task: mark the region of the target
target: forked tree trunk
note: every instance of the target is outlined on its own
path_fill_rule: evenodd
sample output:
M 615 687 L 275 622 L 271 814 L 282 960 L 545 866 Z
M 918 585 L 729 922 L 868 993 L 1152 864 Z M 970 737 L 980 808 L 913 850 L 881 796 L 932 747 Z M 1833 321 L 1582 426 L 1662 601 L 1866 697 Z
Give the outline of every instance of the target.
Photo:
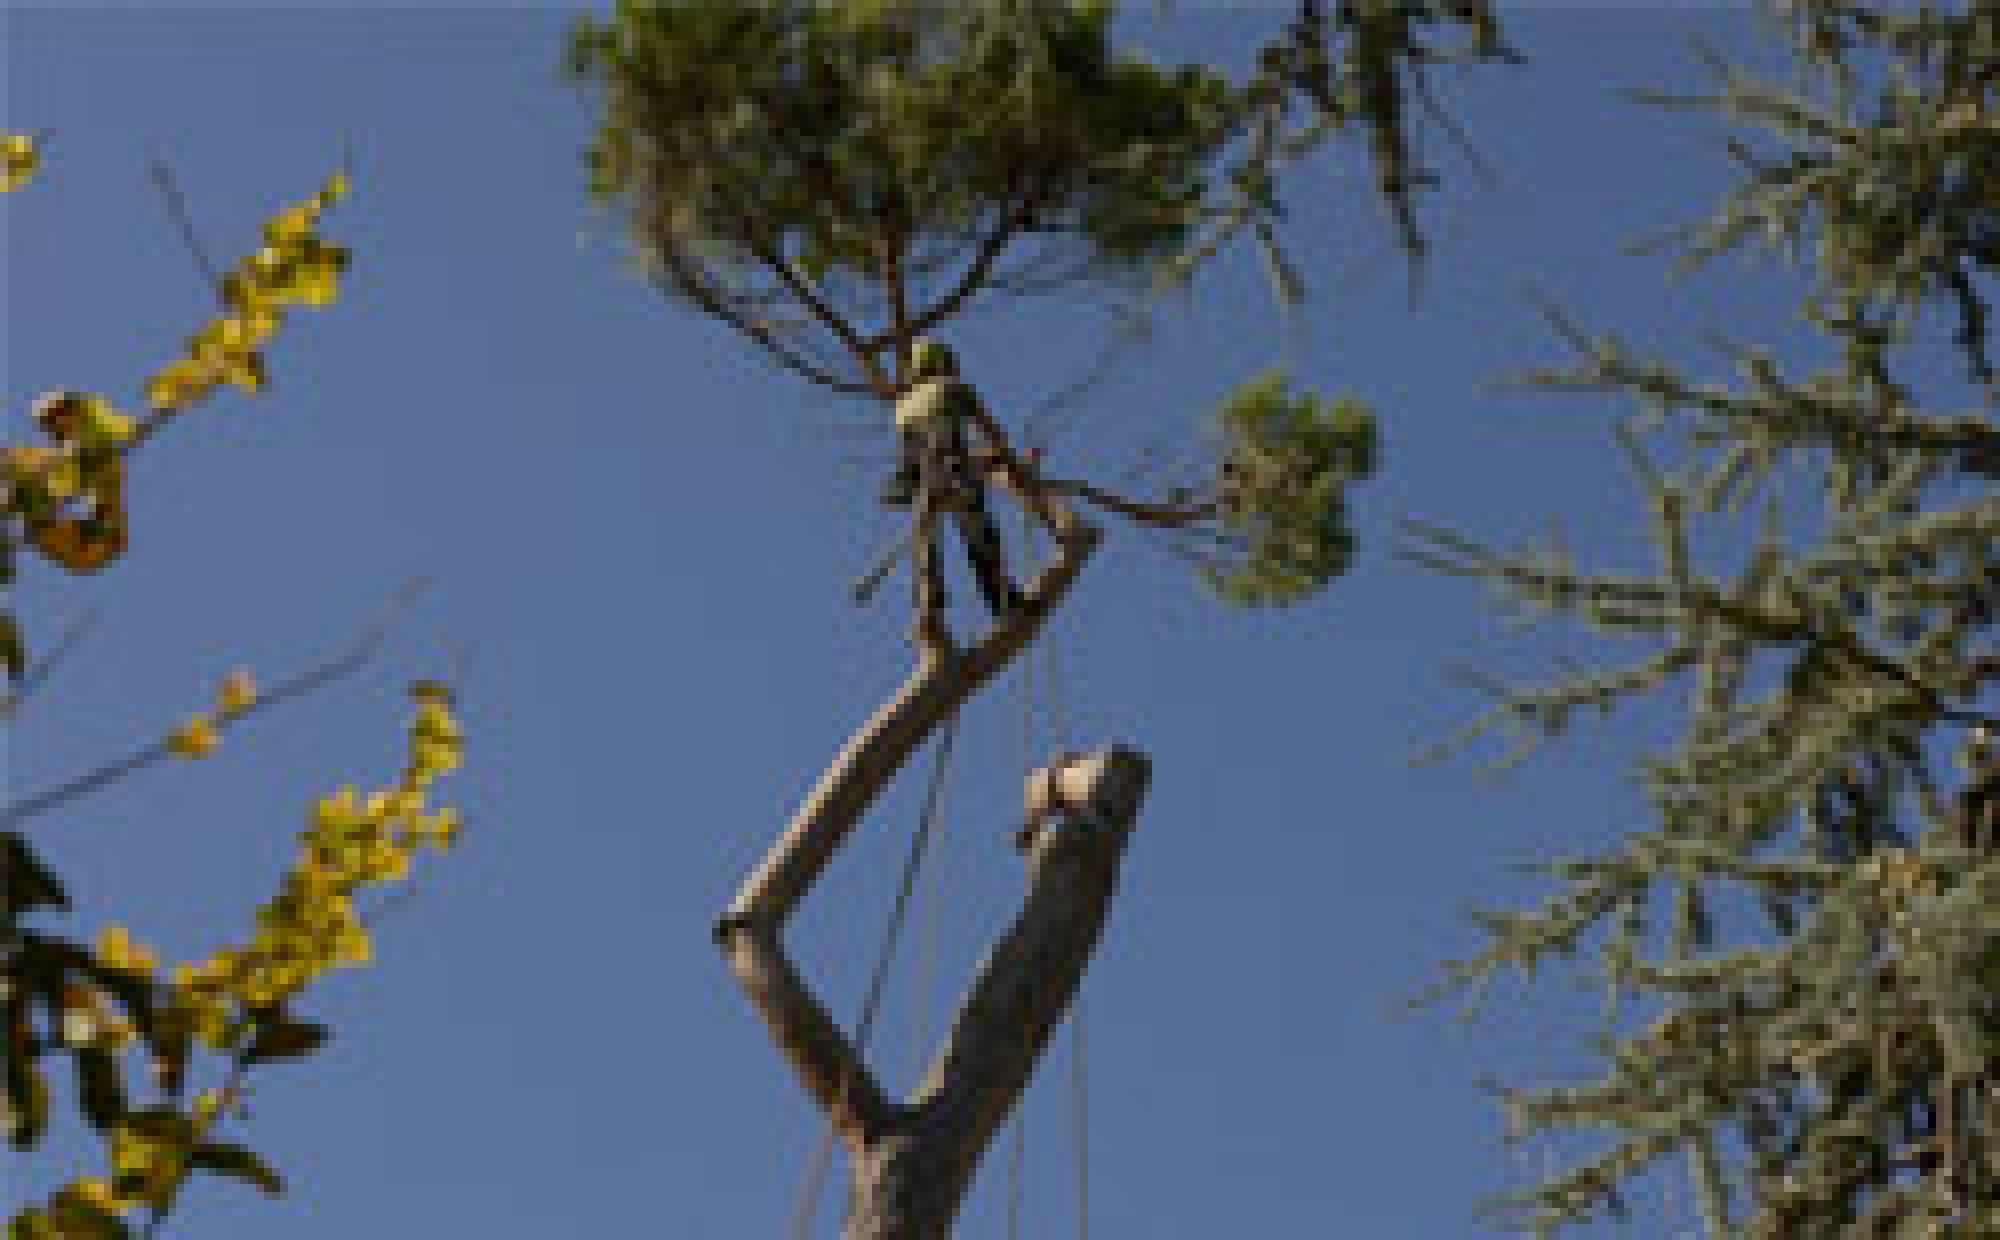
M 850 1151 L 853 1172 L 845 1240 L 941 1240 L 948 1235 L 981 1157 L 1026 1089 L 1037 1061 L 1075 995 L 1106 920 L 1125 846 L 1145 793 L 1148 761 L 1130 748 L 1114 747 L 1048 774 L 1063 784 L 1062 803 L 1093 808 L 1038 831 L 1028 851 L 1029 883 L 1022 910 L 981 966 L 945 1040 L 915 1093 L 905 1102 L 887 1107 L 880 1129 Z
M 983 962 L 921 1084 L 906 1101 L 889 1100 L 857 1050 L 793 967 L 782 945 L 783 927 L 853 828 L 920 746 L 1034 639 L 1096 545 L 1098 534 L 1044 494 L 1023 497 L 1056 537 L 1056 557 L 1025 590 L 1027 605 L 970 648 L 958 651 L 920 627 L 921 659 L 902 689 L 852 736 L 715 927 L 728 966 L 848 1151 L 851 1176 L 845 1240 L 942 1240 L 950 1233 L 980 1158 L 1025 1090 L 1037 1060 L 1075 994 L 1106 919 L 1124 849 L 1144 798 L 1150 767 L 1138 751 L 1117 746 L 1034 773 L 1029 784 L 1028 886 L 1021 913 Z

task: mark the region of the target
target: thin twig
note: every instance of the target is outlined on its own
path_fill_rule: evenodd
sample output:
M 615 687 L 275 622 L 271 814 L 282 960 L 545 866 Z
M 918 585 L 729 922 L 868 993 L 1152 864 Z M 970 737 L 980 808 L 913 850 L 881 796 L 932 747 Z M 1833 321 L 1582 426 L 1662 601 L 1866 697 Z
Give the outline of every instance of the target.
M 222 279 L 201 243 L 185 198 L 166 163 L 156 159 L 151 166 L 150 175 L 165 200 L 166 207 L 192 257 L 206 282 L 219 300 L 224 300 Z
M 17 687 L 0 700 L 0 722 L 9 721 L 22 705 L 45 681 L 54 668 L 66 659 L 80 644 L 82 639 L 100 618 L 101 608 L 94 607 L 68 626 L 49 653 L 33 664 L 23 675 Z
M 432 583 L 431 578 L 417 578 L 401 586 L 385 607 L 381 617 L 346 652 L 281 683 L 229 718 L 231 723 L 309 693 L 354 672 L 372 658 L 398 619 Z M 14 829 L 28 819 L 99 790 L 134 772 L 173 754 L 170 740 L 162 739 L 46 791 L 15 801 L 0 809 L 0 830 Z

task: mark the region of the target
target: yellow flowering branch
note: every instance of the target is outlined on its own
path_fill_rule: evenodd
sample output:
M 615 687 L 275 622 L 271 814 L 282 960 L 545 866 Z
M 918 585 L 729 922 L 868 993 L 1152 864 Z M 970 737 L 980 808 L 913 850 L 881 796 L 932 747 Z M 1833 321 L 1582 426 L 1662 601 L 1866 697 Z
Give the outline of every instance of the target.
M 169 1212 L 180 1189 L 197 1170 L 237 1178 L 275 1195 L 283 1182 L 258 1156 L 243 1147 L 209 1140 L 214 1130 L 240 1099 L 244 1074 L 255 1064 L 310 1054 L 327 1036 L 321 1027 L 292 1018 L 287 1005 L 306 987 L 335 968 L 370 963 L 374 954 L 368 931 L 355 911 L 355 897 L 366 888 L 403 881 L 418 850 L 447 850 L 460 832 L 457 810 L 429 806 L 430 786 L 462 761 L 462 735 L 447 688 L 428 681 L 412 688 L 417 708 L 409 730 L 409 761 L 398 781 L 362 799 L 350 785 L 316 803 L 298 855 L 275 897 L 259 908 L 251 938 L 174 969 L 154 1018 L 155 1070 L 176 1095 L 192 1042 L 232 1056 L 226 1085 L 197 1093 L 183 1112 L 176 1104 L 134 1109 L 123 1116 L 107 1134 L 109 1175 L 82 1177 L 11 1221 L 7 1240 L 49 1240 L 130 1235 L 126 1219 L 136 1210 L 150 1209 L 155 1223 Z M 62 1037 L 72 1044 L 119 1050 L 135 1036 L 131 1025 L 108 1017 L 103 999 L 85 986 L 65 997 Z M 151 980 L 158 970 L 157 955 L 115 924 L 101 932 L 96 951 L 101 966 Z M 254 687 L 244 679 L 225 683 L 225 700 L 254 702 Z

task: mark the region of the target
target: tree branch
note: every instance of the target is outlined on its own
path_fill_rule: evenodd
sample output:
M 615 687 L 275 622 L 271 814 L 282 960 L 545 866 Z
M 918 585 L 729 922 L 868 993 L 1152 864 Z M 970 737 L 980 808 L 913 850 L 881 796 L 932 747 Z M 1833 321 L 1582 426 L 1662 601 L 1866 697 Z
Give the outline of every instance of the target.
M 1216 516 L 1219 508 L 1212 502 L 1196 504 L 1172 503 L 1156 503 L 1129 499 L 1080 480 L 1049 480 L 1042 485 L 1052 493 L 1076 496 L 1095 506 L 1148 526 L 1171 529 L 1185 527 Z
M 1066 594 L 1100 538 L 1098 531 L 1062 509 L 1050 508 L 1058 530 L 1056 556 L 1024 591 L 1025 606 L 994 627 L 981 642 L 960 654 L 920 648 L 919 661 L 899 692 L 854 734 L 817 783 L 761 864 L 746 880 L 715 927 L 715 937 L 734 976 L 815 1098 L 853 1149 L 879 1128 L 888 1106 L 856 1049 L 836 1026 L 785 957 L 780 938 L 784 925 L 864 814 L 920 745 L 1036 637 L 1045 619 Z
M 780 929 L 863 814 L 927 737 L 1035 638 L 1045 618 L 1064 597 L 1101 535 L 1093 528 L 1071 517 L 1059 534 L 1056 556 L 1023 591 L 1026 606 L 993 629 L 980 643 L 955 656 L 922 658 L 897 694 L 856 732 L 821 778 L 759 868 L 746 880 L 716 929 L 723 941 L 736 927 L 754 924 Z
M 783 950 L 775 925 L 743 925 L 721 934 L 721 946 L 733 975 L 771 1032 L 774 1041 L 793 1066 L 807 1090 L 830 1117 L 834 1128 L 851 1151 L 860 1149 L 884 1124 L 892 1108 L 854 1045 L 810 991 Z
M 812 382 L 844 395 L 877 395 L 874 385 L 840 378 L 782 342 L 769 329 L 735 309 L 724 296 L 707 286 L 685 256 L 669 247 L 657 252 L 657 259 L 668 268 L 672 288 L 695 300 L 700 307 L 731 325 L 759 344 L 782 365 Z
M 311 692 L 358 669 L 373 657 L 399 618 L 431 583 L 422 577 L 400 587 L 380 617 L 346 652 L 277 685 L 228 718 L 231 725 L 249 716 Z M 172 755 L 170 741 L 161 740 L 49 789 L 0 807 L 0 830 L 14 830 L 24 821 L 106 787 L 129 774 Z
M 1135 749 L 1118 746 L 1031 776 L 1030 822 L 1054 815 L 1067 821 L 1037 829 L 1029 843 L 1029 888 L 1019 916 L 985 961 L 911 1106 L 926 1113 L 913 1126 L 936 1134 L 947 1148 L 934 1155 L 955 1184 L 968 1183 L 979 1158 L 1027 1086 L 1036 1063 L 1074 997 L 1106 921 L 1124 851 L 1146 793 L 1151 763 Z M 1036 803 L 1033 791 L 1056 786 L 1054 803 Z
M 908 331 L 906 340 L 922 333 L 956 313 L 987 279 L 994 265 L 1012 241 L 1030 222 L 1046 196 L 1049 187 L 1042 185 L 1028 191 L 983 240 L 970 265 L 950 292 L 903 327 L 891 329 Z M 887 332 L 860 342 L 869 355 L 894 342 Z

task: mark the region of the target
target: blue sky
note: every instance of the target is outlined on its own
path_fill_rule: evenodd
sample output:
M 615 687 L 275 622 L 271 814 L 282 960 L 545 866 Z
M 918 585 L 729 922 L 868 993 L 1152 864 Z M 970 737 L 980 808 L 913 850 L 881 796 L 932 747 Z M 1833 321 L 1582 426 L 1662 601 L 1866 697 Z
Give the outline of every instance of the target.
M 414 900 L 381 927 L 377 965 L 332 979 L 309 1011 L 337 1030 L 322 1055 L 260 1077 L 246 1139 L 293 1183 L 280 1202 L 225 1183 L 189 1193 L 169 1235 L 777 1236 L 816 1122 L 708 943 L 706 927 L 847 731 L 898 681 L 901 590 L 858 612 L 845 584 L 892 532 L 871 500 L 888 447 L 877 410 L 836 402 L 622 269 L 616 224 L 588 207 L 578 156 L 589 108 L 558 78 L 566 12 L 431 6 L 425 9 L 8 7 L 1 40 L 8 128 L 54 129 L 46 169 L 6 203 L 0 396 L 10 412 L 53 385 L 83 386 L 135 405 L 144 376 L 207 316 L 205 293 L 145 174 L 165 157 L 212 249 L 234 258 L 273 208 L 320 185 L 351 150 L 354 196 L 324 230 L 355 253 L 343 301 L 283 334 L 265 397 L 223 396 L 148 447 L 133 480 L 128 558 L 99 581 L 29 570 L 17 592 L 33 638 L 102 612 L 82 656 L 67 664 L 6 738 L 7 796 L 21 795 L 152 738 L 245 663 L 268 682 L 349 641 L 405 579 L 442 581 L 359 676 L 237 732 L 214 759 L 145 773 L 33 826 L 78 901 L 77 930 L 116 918 L 174 958 L 239 935 L 289 856 L 302 815 L 325 790 L 385 783 L 400 765 L 403 684 L 466 648 L 466 769 L 444 785 L 468 836 L 458 853 L 425 866 Z M 1476 1085 L 1584 1072 L 1595 997 L 1564 976 L 1495 990 L 1486 1017 L 1463 1028 L 1449 1006 L 1398 1018 L 1436 964 L 1477 948 L 1469 905 L 1522 904 L 1542 889 L 1509 863 L 1599 846 L 1645 821 L 1623 774 L 1637 745 L 1660 738 L 1669 713 L 1594 722 L 1500 776 L 1490 752 L 1417 769 L 1409 759 L 1479 709 L 1444 672 L 1454 662 L 1524 678 L 1598 649 L 1577 635 L 1510 632 L 1484 596 L 1390 557 L 1397 517 L 1416 515 L 1508 545 L 1561 526 L 1586 564 L 1647 571 L 1644 504 L 1607 434 L 1624 406 L 1597 397 L 1492 395 L 1502 374 L 1565 359 L 1522 293 L 1538 285 L 1593 330 L 1614 330 L 1714 378 L 1708 327 L 1818 362 L 1781 273 L 1732 260 L 1669 289 L 1659 260 L 1619 247 L 1703 212 L 1727 181 L 1714 123 L 1617 99 L 1616 87 L 1687 85 L 1696 32 L 1749 59 L 1769 58 L 1740 10 L 1523 6 L 1514 40 L 1532 58 L 1449 84 L 1446 98 L 1500 181 L 1490 189 L 1439 142 L 1427 227 L 1437 243 L 1423 298 L 1413 311 L 1398 260 L 1351 157 L 1321 159 L 1295 181 L 1287 237 L 1314 290 L 1288 355 L 1302 382 L 1367 400 L 1385 433 L 1383 474 L 1356 492 L 1357 570 L 1313 603 L 1276 614 L 1230 612 L 1122 527 L 1092 566 L 1050 637 L 1067 738 L 1147 749 L 1156 765 L 1151 801 L 1087 989 L 1092 1233 L 1102 1237 L 1484 1235 L 1474 1203 L 1542 1165 L 1510 1151 Z M 1007 841 L 1026 759 L 1022 698 L 1003 684 L 966 717 L 929 904 L 878 1029 L 879 1069 L 891 1083 L 913 1078 L 920 1033 L 936 1031 L 983 944 L 1011 912 L 1021 884 Z M 1068 468 L 1126 460 L 1161 434 L 1184 440 L 1235 382 L 1281 357 L 1285 329 L 1246 250 L 1206 273 L 1195 296 L 1069 418 L 1056 455 Z M 790 937 L 837 1011 L 855 1011 L 915 807 L 900 789 L 829 873 Z M 952 338 L 992 406 L 1013 420 L 1083 374 L 1108 336 L 1102 317 L 1074 302 L 998 302 Z M 1027 1100 L 1024 1235 L 1067 1234 L 1072 1204 L 1067 1036 Z M 1160 21 L 1137 5 L 1125 31 L 1163 54 L 1219 56 L 1235 67 L 1278 12 L 1177 5 Z M 44 1188 L 89 1152 L 75 1132 L 0 1168 L 0 1205 Z M 1590 1234 L 1692 1235 L 1678 1167 L 1630 1226 Z M 1004 1147 L 989 1157 L 960 1233 L 999 1237 Z

